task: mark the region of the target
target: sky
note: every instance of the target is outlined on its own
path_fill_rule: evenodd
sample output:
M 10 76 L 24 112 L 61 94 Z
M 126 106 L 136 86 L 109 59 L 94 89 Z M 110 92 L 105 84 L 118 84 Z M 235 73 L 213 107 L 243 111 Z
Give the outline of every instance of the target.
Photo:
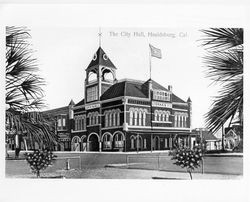
M 217 87 L 208 85 L 212 82 L 204 76 L 206 68 L 201 60 L 204 55 L 204 47 L 201 46 L 203 35 L 199 28 L 169 28 L 163 27 L 159 28 L 121 27 L 101 27 L 101 46 L 117 68 L 117 80 L 127 78 L 146 81 L 149 77 L 149 43 L 162 50 L 162 59 L 152 58 L 152 79 L 164 86 L 172 85 L 175 94 L 185 101 L 190 97 L 192 101 L 193 117 L 192 124 L 193 128 L 205 126 L 204 121 L 204 115 L 208 110 L 212 102 L 212 96 L 216 94 Z M 84 91 L 85 70 L 99 46 L 99 27 L 86 28 L 61 26 L 49 27 L 29 26 L 31 37 L 32 48 L 36 51 L 34 57 L 37 57 L 41 76 L 45 79 L 46 85 L 44 88 L 46 103 L 49 109 L 60 107 L 68 105 L 71 99 L 76 103 L 83 99 Z

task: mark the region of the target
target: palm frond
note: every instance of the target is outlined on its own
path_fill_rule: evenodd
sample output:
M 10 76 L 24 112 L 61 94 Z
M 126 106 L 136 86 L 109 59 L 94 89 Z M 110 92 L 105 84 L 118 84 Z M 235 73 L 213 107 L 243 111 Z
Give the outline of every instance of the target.
M 241 28 L 211 28 L 209 29 L 205 29 L 201 30 L 205 35 L 202 39 L 203 42 L 202 45 L 207 47 L 209 49 L 214 49 L 216 50 L 221 49 L 223 50 L 228 49 L 233 47 L 238 46 L 243 44 L 243 29 Z
M 49 117 L 44 117 L 42 113 L 38 111 L 45 106 L 43 98 L 43 91 L 42 87 L 45 83 L 43 79 L 38 75 L 38 71 L 37 60 L 31 56 L 33 55 L 33 50 L 31 50 L 29 41 L 30 37 L 29 30 L 25 27 L 6 27 L 6 97 L 5 104 L 9 107 L 6 111 L 6 132 L 9 132 L 26 136 L 33 142 L 41 143 L 47 145 L 56 144 L 56 139 L 54 125 L 54 120 L 50 120 Z
M 240 82 L 237 81 L 228 83 L 225 87 L 220 90 L 219 93 L 220 95 L 215 97 L 212 106 L 211 110 L 205 115 L 207 126 L 210 130 L 215 131 L 216 131 L 228 120 L 234 118 L 238 111 L 239 112 L 243 107 L 243 76 L 240 81 Z
M 238 50 L 235 51 L 223 52 L 216 51 L 218 52 L 208 52 L 206 56 L 203 57 L 204 61 L 203 61 L 206 65 L 207 67 L 206 76 L 216 82 L 225 82 L 232 81 L 236 79 L 243 74 L 243 52 Z
M 206 77 L 212 79 L 213 83 L 218 83 L 222 87 L 218 92 L 218 96 L 215 96 L 209 112 L 205 116 L 206 123 L 208 128 L 214 132 L 218 130 L 225 122 L 229 120 L 230 124 L 234 118 L 239 118 L 241 123 L 243 119 L 243 54 L 243 28 L 212 28 L 205 30 L 201 30 L 206 36 L 202 39 L 203 43 L 202 45 L 207 48 L 206 56 L 202 57 L 207 68 Z M 236 114 L 240 114 L 237 117 Z

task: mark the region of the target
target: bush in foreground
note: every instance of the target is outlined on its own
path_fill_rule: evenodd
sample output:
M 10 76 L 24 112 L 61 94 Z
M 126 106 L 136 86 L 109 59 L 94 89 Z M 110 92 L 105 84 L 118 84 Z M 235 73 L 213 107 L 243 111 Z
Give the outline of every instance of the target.
M 192 172 L 193 170 L 198 168 L 199 167 L 202 160 L 202 149 L 197 147 L 193 149 L 187 148 L 178 148 L 172 151 L 170 154 L 172 156 L 171 160 L 174 160 L 174 164 L 183 168 L 187 168 L 186 169 L 190 176 L 190 177 L 192 181 Z
M 46 150 L 36 150 L 32 153 L 26 153 L 25 156 L 26 160 L 28 163 L 32 171 L 32 173 L 36 174 L 37 178 L 41 177 L 40 176 L 40 171 L 45 169 L 55 161 L 57 156 L 52 153 L 53 152 L 48 150 L 44 149 Z

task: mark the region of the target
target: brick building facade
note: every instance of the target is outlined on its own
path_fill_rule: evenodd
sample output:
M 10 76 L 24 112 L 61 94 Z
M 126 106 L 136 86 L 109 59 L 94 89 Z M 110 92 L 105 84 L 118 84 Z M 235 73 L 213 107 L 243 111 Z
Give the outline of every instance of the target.
M 142 81 L 127 79 L 121 80 L 117 80 L 116 75 L 116 68 L 100 46 L 86 70 L 85 89 L 84 88 L 85 96 L 81 101 L 73 106 L 69 112 L 69 120 L 72 124 L 70 129 L 71 151 L 131 151 L 164 150 L 171 149 L 176 144 L 183 144 L 188 146 L 190 142 L 191 115 L 192 105 L 190 98 L 186 101 L 181 99 L 173 93 L 172 86 L 164 87 L 153 80 Z

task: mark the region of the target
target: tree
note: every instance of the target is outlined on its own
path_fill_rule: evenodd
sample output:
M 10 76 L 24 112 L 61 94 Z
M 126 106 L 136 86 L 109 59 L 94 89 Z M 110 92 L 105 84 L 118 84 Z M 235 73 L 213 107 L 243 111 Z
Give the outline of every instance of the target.
M 36 150 L 32 153 L 27 153 L 25 154 L 27 163 L 29 164 L 32 171 L 32 172 L 36 174 L 37 178 L 40 178 L 40 171 L 45 169 L 49 166 L 55 161 L 57 156 L 52 153 L 53 152 L 46 149 L 44 150 Z
M 37 60 L 32 57 L 33 52 L 30 48 L 29 40 L 31 37 L 26 27 L 6 27 L 6 132 L 7 136 L 11 134 L 18 137 L 15 140 L 16 150 L 16 155 L 18 156 L 20 149 L 19 141 L 21 136 L 25 136 L 32 141 L 40 144 L 44 144 L 51 147 L 56 142 L 53 125 L 51 125 L 52 122 L 49 117 L 45 117 L 39 110 L 45 106 L 43 99 L 43 92 L 42 87 L 45 83 L 43 79 L 38 74 Z
M 174 160 L 174 164 L 181 167 L 182 168 L 186 168 L 186 169 L 190 176 L 190 177 L 192 181 L 192 171 L 200 167 L 200 164 L 202 160 L 202 149 L 197 147 L 196 147 L 193 149 L 181 147 L 180 147 L 170 152 L 171 157 L 172 156 L 171 160 Z
M 204 62 L 207 68 L 206 76 L 211 79 L 213 84 L 217 84 L 221 86 L 221 88 L 218 93 L 219 95 L 215 96 L 210 111 L 205 115 L 207 126 L 210 130 L 214 132 L 221 128 L 225 123 L 225 122 L 229 121 L 229 128 L 235 118 L 237 124 L 243 125 L 243 28 L 209 28 L 211 29 L 201 30 L 205 35 L 202 41 L 203 41 L 202 45 L 206 48 L 206 54 L 204 58 Z

